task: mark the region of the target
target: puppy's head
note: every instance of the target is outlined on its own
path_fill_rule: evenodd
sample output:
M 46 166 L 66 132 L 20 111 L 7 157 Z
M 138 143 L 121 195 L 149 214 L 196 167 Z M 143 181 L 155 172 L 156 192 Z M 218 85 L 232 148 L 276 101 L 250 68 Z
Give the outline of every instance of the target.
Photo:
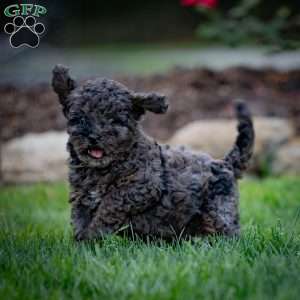
M 58 95 L 65 116 L 67 120 L 67 129 L 70 137 L 69 141 L 72 148 L 81 162 L 92 167 L 104 168 L 110 165 L 114 161 L 119 161 L 123 157 L 127 157 L 136 141 L 137 137 L 140 132 L 137 124 L 141 117 L 147 110 L 156 113 L 166 113 L 168 106 L 164 96 L 154 93 L 136 93 L 131 91 L 121 84 L 115 81 L 101 78 L 88 81 L 79 86 L 68 74 L 68 69 L 59 65 L 53 69 L 53 74 L 52 85 L 54 90 Z

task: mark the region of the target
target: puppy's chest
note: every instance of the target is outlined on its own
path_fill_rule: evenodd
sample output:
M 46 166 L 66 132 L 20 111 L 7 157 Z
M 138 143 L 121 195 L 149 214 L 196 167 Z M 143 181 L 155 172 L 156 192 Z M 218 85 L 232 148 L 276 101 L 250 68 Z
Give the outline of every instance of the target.
M 155 180 L 151 183 L 145 178 L 136 174 L 130 174 L 116 179 L 111 178 L 110 180 L 104 177 L 86 176 L 84 180 L 78 181 L 76 185 L 73 184 L 74 191 L 79 201 L 85 205 L 89 206 L 91 208 L 96 208 L 101 202 L 106 201 L 107 203 L 112 202 L 117 202 L 125 205 L 130 199 L 134 200 L 135 195 L 143 196 L 143 195 L 148 197 L 157 191 L 159 182 Z

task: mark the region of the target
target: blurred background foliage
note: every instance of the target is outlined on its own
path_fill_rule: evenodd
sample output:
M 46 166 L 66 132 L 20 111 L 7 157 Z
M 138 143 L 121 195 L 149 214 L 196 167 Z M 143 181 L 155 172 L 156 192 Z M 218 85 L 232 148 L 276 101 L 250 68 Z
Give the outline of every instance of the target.
M 213 7 L 204 7 L 201 5 L 195 5 L 202 18 L 197 30 L 197 34 L 199 38 L 216 42 L 232 46 L 237 46 L 242 44 L 271 45 L 282 48 L 295 48 L 299 47 L 300 19 L 299 12 L 300 2 L 291 0 L 287 1 L 277 0 L 273 1 L 253 0 L 243 0 L 239 1 L 221 1 Z
M 67 46 L 90 45 L 107 43 L 156 42 L 193 42 L 199 39 L 201 43 L 219 42 L 224 44 L 235 46 L 252 43 L 267 44 L 275 44 L 284 47 L 298 47 L 297 39 L 299 35 L 299 19 L 300 5 L 299 0 L 275 0 L 271 1 L 255 0 L 242 0 L 238 1 L 230 0 L 214 0 L 215 5 L 210 9 L 201 5 L 201 1 L 188 1 L 189 5 L 183 5 L 185 1 L 175 0 L 129 1 L 113 0 L 107 1 L 83 0 L 75 1 L 69 0 L 61 1 L 57 0 L 49 1 L 22 1 L 43 5 L 49 10 L 44 18 L 47 30 L 47 39 L 50 44 Z M 6 6 L 15 2 L 2 0 L 0 4 L 3 11 Z M 4 15 L 1 19 L 1 28 L 9 20 Z

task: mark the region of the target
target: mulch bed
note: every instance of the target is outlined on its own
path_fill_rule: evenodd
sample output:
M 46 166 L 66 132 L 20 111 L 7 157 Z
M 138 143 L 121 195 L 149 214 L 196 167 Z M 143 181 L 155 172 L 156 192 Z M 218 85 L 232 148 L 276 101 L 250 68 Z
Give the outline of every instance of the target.
M 205 69 L 196 68 L 192 69 L 176 68 L 164 74 L 144 77 L 115 77 L 121 82 L 138 91 L 155 91 L 164 93 L 169 97 L 170 109 L 166 115 L 156 115 L 149 113 L 143 122 L 145 131 L 156 138 L 162 140 L 166 140 L 179 128 L 191 121 L 201 119 L 207 119 L 213 117 L 223 117 L 228 118 L 232 117 L 232 107 L 231 103 L 233 99 L 241 98 L 248 102 L 254 115 L 275 116 L 290 118 L 294 123 L 299 135 L 300 133 L 300 70 L 281 72 L 270 69 L 256 70 L 245 68 L 232 68 L 217 72 Z M 23 87 L 11 85 L 0 85 L 1 125 L 2 140 L 5 141 L 32 132 L 42 132 L 50 130 L 64 130 L 65 122 L 55 95 L 52 91 L 49 83 Z

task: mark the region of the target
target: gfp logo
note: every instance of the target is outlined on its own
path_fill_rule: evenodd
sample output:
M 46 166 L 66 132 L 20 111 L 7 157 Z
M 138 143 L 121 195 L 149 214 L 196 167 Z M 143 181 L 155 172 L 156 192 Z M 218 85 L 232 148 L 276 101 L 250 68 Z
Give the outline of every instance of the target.
M 46 14 L 47 11 L 46 8 L 40 5 L 26 4 L 14 4 L 6 7 L 4 11 L 4 15 L 8 17 L 13 18 L 12 22 L 7 23 L 4 27 L 4 32 L 10 35 L 9 41 L 12 48 L 17 48 L 23 46 L 27 46 L 33 48 L 38 47 L 40 40 L 40 36 L 45 30 L 45 26 L 41 22 L 37 22 L 36 18 Z

